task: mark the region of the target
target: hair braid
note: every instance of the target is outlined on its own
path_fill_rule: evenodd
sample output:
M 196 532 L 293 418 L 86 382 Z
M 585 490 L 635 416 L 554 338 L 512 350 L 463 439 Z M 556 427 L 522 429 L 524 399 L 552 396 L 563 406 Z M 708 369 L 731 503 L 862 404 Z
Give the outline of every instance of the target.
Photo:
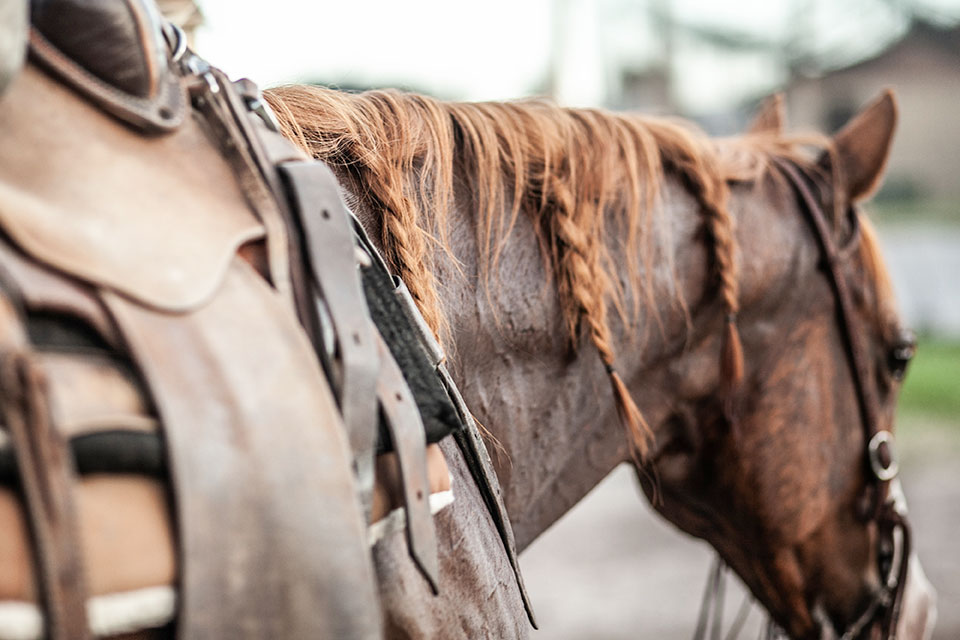
M 484 287 L 521 212 L 531 215 L 550 277 L 555 279 L 565 327 L 574 347 L 585 329 L 609 375 L 621 419 L 630 435 L 634 453 L 645 454 L 651 433 L 614 366 L 616 351 L 608 319 L 612 306 L 630 326 L 624 298 L 629 283 L 636 318 L 643 304 L 657 323 L 664 304 L 676 304 L 687 313 L 681 290 L 669 301 L 655 297 L 655 260 L 673 260 L 652 232 L 659 206 L 659 189 L 667 171 L 681 178 L 700 205 L 709 238 L 708 246 L 725 318 L 720 365 L 724 397 L 731 417 L 735 392 L 743 374 L 743 354 L 736 326 L 739 298 L 734 222 L 727 208 L 727 179 L 736 168 L 756 175 L 767 152 L 741 146 L 734 165 L 704 135 L 673 121 L 587 109 L 565 109 L 539 100 L 514 103 L 443 103 L 427 97 L 388 91 L 349 94 L 318 87 L 292 86 L 266 91 L 286 134 L 353 183 L 356 198 L 381 215 L 382 245 L 389 263 L 404 280 L 429 325 L 441 338 L 448 331 L 440 301 L 434 258 L 438 251 L 451 251 L 446 235 L 455 184 L 464 188 L 475 216 L 479 271 Z M 621 237 L 605 232 L 608 219 L 620 225 Z M 613 259 L 611 248 L 621 246 L 625 263 Z
M 699 168 L 684 172 L 693 194 L 701 204 L 710 238 L 710 246 L 724 312 L 724 330 L 722 336 L 720 362 L 720 383 L 725 415 L 732 424 L 736 422 L 738 390 L 744 375 L 744 359 L 742 345 L 736 323 L 740 308 L 739 295 L 739 271 L 736 259 L 737 246 L 734 220 L 726 206 L 729 199 L 729 188 L 721 173 L 716 168 Z M 697 164 L 705 162 L 704 158 L 699 158 Z
M 552 228 L 553 253 L 558 282 L 558 291 L 570 340 L 574 342 L 579 334 L 579 324 L 585 323 L 590 340 L 597 350 L 610 381 L 620 422 L 625 427 L 630 453 L 640 462 L 646 455 L 653 437 L 652 432 L 622 379 L 615 368 L 615 356 L 611 332 L 608 321 L 608 301 L 613 299 L 611 277 L 603 267 L 604 235 L 604 200 L 602 195 L 576 194 L 570 185 L 577 185 L 576 181 L 563 178 L 551 180 L 548 176 L 550 211 L 540 212 L 546 215 Z

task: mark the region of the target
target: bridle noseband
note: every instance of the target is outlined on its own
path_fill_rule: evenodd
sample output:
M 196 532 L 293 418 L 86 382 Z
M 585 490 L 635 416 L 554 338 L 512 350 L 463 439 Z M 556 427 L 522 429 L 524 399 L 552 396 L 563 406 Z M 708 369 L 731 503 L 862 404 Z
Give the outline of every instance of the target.
M 852 297 L 842 270 L 845 259 L 859 241 L 859 221 L 857 211 L 849 209 L 854 231 L 851 242 L 840 248 L 835 242 L 823 208 L 812 192 L 809 178 L 788 161 L 776 157 L 773 161 L 799 194 L 802 210 L 820 246 L 827 274 L 835 295 L 839 323 L 845 344 L 861 415 L 866 446 L 865 461 L 869 480 L 868 491 L 872 490 L 872 504 L 865 517 L 876 523 L 878 538 L 877 562 L 882 580 L 881 586 L 861 615 L 844 630 L 840 640 L 853 640 L 872 625 L 879 623 L 883 640 L 894 640 L 905 588 L 911 545 L 911 532 L 906 516 L 906 506 L 902 496 L 890 492 L 890 483 L 897 475 L 899 468 L 893 451 L 894 437 L 890 430 L 880 429 L 878 400 L 875 387 L 867 382 L 870 378 L 867 352 L 862 340 L 859 324 L 855 316 Z

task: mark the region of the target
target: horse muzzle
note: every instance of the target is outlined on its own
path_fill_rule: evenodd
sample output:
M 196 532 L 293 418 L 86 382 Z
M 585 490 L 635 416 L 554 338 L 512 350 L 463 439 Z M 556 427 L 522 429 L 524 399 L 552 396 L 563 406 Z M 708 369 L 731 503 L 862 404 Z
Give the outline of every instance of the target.
M 929 640 L 932 636 L 937 616 L 937 593 L 927 578 L 916 554 L 911 553 L 902 609 L 897 626 L 897 640 Z

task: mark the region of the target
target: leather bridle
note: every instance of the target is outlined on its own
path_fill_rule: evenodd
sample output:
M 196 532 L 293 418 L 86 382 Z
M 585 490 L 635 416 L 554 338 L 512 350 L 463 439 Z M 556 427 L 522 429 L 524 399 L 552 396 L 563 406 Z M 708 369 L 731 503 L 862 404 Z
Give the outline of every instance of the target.
M 853 300 L 843 269 L 846 259 L 859 244 L 859 215 L 854 208 L 848 209 L 852 226 L 851 238 L 841 246 L 837 245 L 823 208 L 811 189 L 811 180 L 793 164 L 777 157 L 774 162 L 799 195 L 802 210 L 821 249 L 825 270 L 835 295 L 839 326 L 844 340 L 860 411 L 866 446 L 864 461 L 868 474 L 866 519 L 875 522 L 878 536 L 877 559 L 881 585 L 861 615 L 842 632 L 841 640 L 852 640 L 879 623 L 880 639 L 894 640 L 905 588 L 911 545 L 911 533 L 902 496 L 890 490 L 891 481 L 898 475 L 898 465 L 894 453 L 894 435 L 880 426 L 877 390 L 871 381 L 867 350 L 862 339 L 863 333 L 854 312 Z

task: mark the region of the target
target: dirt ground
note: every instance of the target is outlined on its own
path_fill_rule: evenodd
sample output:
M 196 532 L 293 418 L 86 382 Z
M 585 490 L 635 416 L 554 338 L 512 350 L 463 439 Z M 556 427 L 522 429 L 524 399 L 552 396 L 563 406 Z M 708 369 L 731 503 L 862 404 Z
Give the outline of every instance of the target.
M 612 640 L 644 638 L 663 640 L 687 640 L 693 636 L 701 595 L 713 556 L 708 545 L 679 532 L 652 511 L 638 490 L 632 473 L 624 467 L 614 472 L 581 503 L 530 547 L 520 559 L 542 631 L 532 636 L 539 640 Z M 960 636 L 960 431 L 957 425 L 926 424 L 901 430 L 903 480 L 913 523 L 916 547 L 931 582 L 939 592 L 939 617 L 934 640 L 957 640 Z M 725 623 L 731 624 L 745 595 L 739 581 L 731 575 L 727 583 Z M 754 606 L 740 638 L 756 638 L 763 623 L 763 613 Z

